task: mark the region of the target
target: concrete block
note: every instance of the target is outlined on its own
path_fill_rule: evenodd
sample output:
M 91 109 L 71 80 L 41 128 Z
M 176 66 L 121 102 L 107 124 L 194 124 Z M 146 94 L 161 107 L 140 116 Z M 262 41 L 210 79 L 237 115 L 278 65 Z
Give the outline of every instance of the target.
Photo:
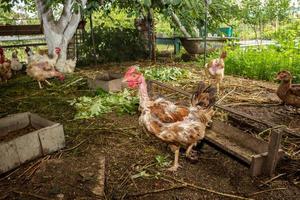
M 122 76 L 121 74 L 111 73 L 107 73 L 105 74 L 97 75 L 96 78 L 92 79 L 88 79 L 88 84 L 90 88 L 95 89 L 101 88 L 102 89 L 108 92 L 115 92 L 122 91 L 123 87 L 122 86 Z
M 65 147 L 65 139 L 64 135 L 63 126 L 59 124 L 55 124 L 55 125 L 46 128 L 40 131 L 39 132 L 38 134 L 40 139 L 42 150 L 43 155 L 47 155 L 48 154 L 56 151 Z
M 0 119 L 0 137 L 5 137 L 13 131 L 17 131 L 22 129 L 30 125 L 37 129 L 39 129 L 32 132 L 26 133 L 23 135 L 14 137 L 8 141 L 4 141 L 0 142 L 0 174 L 8 171 L 26 162 L 41 156 L 51 153 L 60 149 L 65 146 L 65 139 L 64 135 L 63 126 L 58 123 L 52 122 L 37 115 L 33 114 L 27 112 L 8 116 Z

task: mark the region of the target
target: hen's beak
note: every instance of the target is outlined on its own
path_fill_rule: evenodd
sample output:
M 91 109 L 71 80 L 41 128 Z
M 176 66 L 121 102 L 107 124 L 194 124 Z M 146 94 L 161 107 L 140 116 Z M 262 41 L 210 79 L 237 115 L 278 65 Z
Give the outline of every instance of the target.
M 122 83 L 127 83 L 127 79 L 125 78 L 123 78 L 122 81 Z

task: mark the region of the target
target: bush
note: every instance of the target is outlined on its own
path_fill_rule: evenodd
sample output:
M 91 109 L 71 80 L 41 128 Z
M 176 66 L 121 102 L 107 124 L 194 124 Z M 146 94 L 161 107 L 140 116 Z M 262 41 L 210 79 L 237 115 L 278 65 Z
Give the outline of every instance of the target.
M 141 38 L 139 33 L 136 29 L 122 28 L 115 28 L 103 27 L 99 26 L 94 28 L 95 36 L 96 56 L 99 63 L 110 62 L 118 62 L 136 60 L 142 58 L 146 58 L 147 54 L 145 41 Z M 92 41 L 91 34 L 87 34 L 86 40 L 83 46 L 81 47 L 83 52 L 81 56 L 87 63 L 92 63 L 94 59 L 93 50 L 93 45 Z

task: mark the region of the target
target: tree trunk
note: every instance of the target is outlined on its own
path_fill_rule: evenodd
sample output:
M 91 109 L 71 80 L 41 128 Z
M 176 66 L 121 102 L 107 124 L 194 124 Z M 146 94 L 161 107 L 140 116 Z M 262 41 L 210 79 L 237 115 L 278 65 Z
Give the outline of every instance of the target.
M 72 13 L 72 8 L 73 0 L 65 0 L 63 10 L 61 15 L 58 21 L 54 20 L 53 12 L 51 8 L 47 7 L 44 0 L 36 0 L 37 7 L 40 18 L 43 23 L 43 27 L 47 45 L 48 49 L 49 56 L 53 54 L 55 48 L 58 47 L 61 49 L 61 53 L 55 66 L 57 70 L 64 73 L 68 73 L 72 72 L 69 68 L 65 68 L 65 64 L 67 59 L 67 48 L 70 41 L 74 35 L 81 18 L 81 14 L 80 10 L 76 13 Z M 86 0 L 81 0 L 81 4 L 83 7 L 86 3 Z

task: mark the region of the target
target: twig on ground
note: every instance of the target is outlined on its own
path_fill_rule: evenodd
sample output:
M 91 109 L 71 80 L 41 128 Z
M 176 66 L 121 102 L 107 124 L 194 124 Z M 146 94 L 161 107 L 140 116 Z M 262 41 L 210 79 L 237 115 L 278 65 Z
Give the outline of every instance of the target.
M 270 189 L 256 192 L 249 194 L 249 196 L 252 196 L 264 193 L 272 191 L 280 190 L 284 190 L 288 188 L 272 188 L 274 189 Z
M 282 176 L 286 175 L 286 173 L 281 173 L 283 174 L 280 174 L 262 183 L 260 186 L 266 185 L 271 182 Z
M 80 81 L 84 79 L 82 77 L 72 82 L 67 84 L 68 85 L 62 85 L 60 88 L 59 86 L 60 89 L 70 87 L 70 86 L 75 84 Z
M 234 87 L 231 91 L 226 94 L 215 103 L 216 105 L 221 103 L 226 97 L 235 91 L 236 87 Z
M 240 106 L 238 105 L 248 106 L 263 107 L 273 107 L 281 105 L 279 104 L 261 104 L 246 102 L 241 102 L 239 103 L 232 103 L 222 105 L 224 106 Z
M 142 193 L 129 194 L 125 196 L 127 197 L 134 197 L 143 196 L 151 194 L 163 192 L 167 191 L 181 188 L 186 187 L 188 186 L 184 184 L 182 185 L 176 185 L 168 188 L 164 188 L 151 191 L 141 192 Z
M 50 198 L 42 196 L 28 192 L 14 191 L 13 192 L 20 195 L 24 195 L 34 197 L 39 199 L 48 200 L 55 200 L 52 198 Z
M 287 126 L 285 125 L 280 125 L 276 126 L 266 129 L 256 135 L 260 136 L 264 133 L 268 131 L 270 131 L 276 129 L 283 128 Z
M 85 139 L 76 145 L 70 148 L 61 150 L 61 152 L 64 152 L 71 151 L 77 148 L 89 139 Z
M 186 182 L 182 180 L 176 179 L 177 178 L 164 174 L 160 174 L 166 178 L 168 178 L 180 183 L 188 187 L 199 190 L 205 191 L 222 196 L 228 197 L 231 198 L 247 200 L 250 200 L 251 198 L 244 197 L 231 194 L 219 192 L 214 190 L 205 188 L 200 186 L 198 186 L 194 184 Z M 156 173 L 155 171 L 151 170 L 149 171 L 151 171 L 155 173 Z
M 0 182 L 3 180 L 8 178 L 20 169 L 21 168 L 18 168 L 16 169 L 4 177 L 0 179 Z

